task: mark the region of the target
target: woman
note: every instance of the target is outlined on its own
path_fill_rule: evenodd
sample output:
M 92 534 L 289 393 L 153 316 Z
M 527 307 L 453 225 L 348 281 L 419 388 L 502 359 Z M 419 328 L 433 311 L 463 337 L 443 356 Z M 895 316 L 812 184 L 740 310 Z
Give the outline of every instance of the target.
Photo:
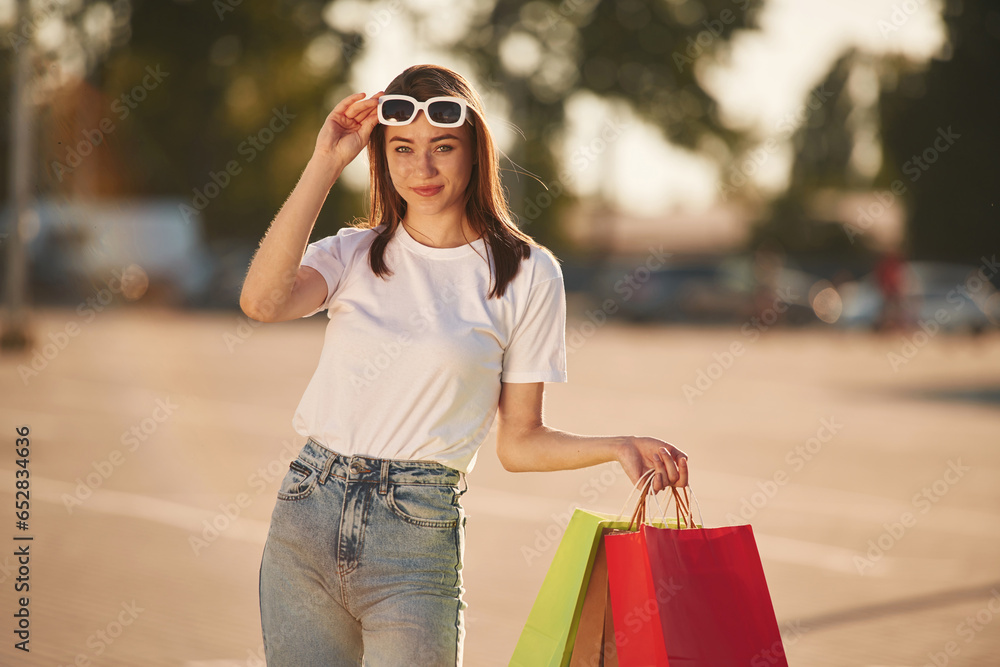
M 461 665 L 465 632 L 462 576 L 466 515 L 460 501 L 480 446 L 498 415 L 497 455 L 508 471 L 567 470 L 618 460 L 634 484 L 650 467 L 656 470 L 654 490 L 687 483 L 687 455 L 661 439 L 629 436 L 587 437 L 556 430 L 542 423 L 543 382 L 567 382 L 565 362 L 565 294 L 559 261 L 514 225 L 500 185 L 498 152 L 486 124 L 481 98 L 459 73 L 437 66 L 410 67 L 369 100 L 362 92 L 342 99 L 326 120 L 302 177 L 271 225 L 254 258 L 242 289 L 241 308 L 255 320 L 274 322 L 310 316 L 327 308 L 329 320 L 319 364 L 294 415 L 294 428 L 308 439 L 282 482 L 262 558 L 260 580 L 262 629 L 268 665 L 362 665 Z M 367 145 L 371 177 L 371 216 L 365 223 L 308 245 L 312 228 L 327 194 L 343 170 Z

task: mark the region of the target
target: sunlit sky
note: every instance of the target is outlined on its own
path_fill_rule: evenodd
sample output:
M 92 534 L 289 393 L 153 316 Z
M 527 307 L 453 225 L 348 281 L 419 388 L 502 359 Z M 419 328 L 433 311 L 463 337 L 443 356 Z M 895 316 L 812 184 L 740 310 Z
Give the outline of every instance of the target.
M 719 101 L 726 124 L 750 131 L 762 144 L 771 136 L 779 140 L 779 146 L 753 174 L 750 189 L 765 197 L 781 191 L 786 185 L 792 158 L 789 119 L 800 116 L 809 91 L 820 83 L 836 58 L 853 45 L 873 54 L 900 53 L 921 62 L 946 48 L 945 27 L 940 15 L 942 0 L 765 0 L 759 31 L 742 31 L 733 38 L 731 64 L 723 66 L 700 57 L 695 68 L 705 87 Z M 553 138 L 565 165 L 611 123 L 624 129 L 598 158 L 573 171 L 572 189 L 578 194 L 599 194 L 629 215 L 652 216 L 677 208 L 702 209 L 718 201 L 718 184 L 727 175 L 705 156 L 677 148 L 663 140 L 657 129 L 633 117 L 626 108 L 612 108 L 590 94 L 578 94 L 568 104 L 568 121 L 561 136 Z M 353 91 L 376 92 L 407 66 L 418 63 L 437 63 L 454 68 L 472 80 L 484 98 L 491 128 L 503 150 L 516 157 L 521 138 L 507 120 L 510 103 L 505 91 L 478 79 L 470 66 L 447 52 L 446 44 L 460 40 L 469 22 L 468 7 L 489 7 L 489 0 L 388 0 L 374 3 L 361 0 L 336 0 L 325 5 L 323 16 L 330 25 L 367 34 L 367 44 L 353 59 L 350 85 L 329 93 L 328 108 Z M 863 172 L 874 173 L 879 159 L 874 125 L 857 130 L 854 163 Z M 327 38 L 315 41 L 307 52 L 306 65 L 326 60 L 326 65 L 346 67 L 339 45 Z M 97 2 L 88 7 L 85 31 L 97 40 L 112 15 L 108 3 Z M 428 44 L 417 37 L 414 25 L 400 8 L 406 6 L 432 18 L 427 22 L 439 45 Z M 358 189 L 367 187 L 368 171 L 362 157 L 343 176 Z M 852 97 L 874 100 L 877 90 L 870 76 L 865 94 L 865 76 L 856 76 Z M 55 21 L 39 27 L 39 40 L 51 42 L 66 34 Z M 0 0 L 0 24 L 12 19 L 13 0 Z M 83 62 L 68 56 L 67 70 Z M 537 175 L 547 183 L 559 173 Z M 733 1 L 734 12 L 743 4 Z
M 726 124 L 752 131 L 763 143 L 770 135 L 782 139 L 783 149 L 773 153 L 754 176 L 755 187 L 762 195 L 779 191 L 786 185 L 792 157 L 786 141 L 788 121 L 802 109 L 809 91 L 822 80 L 837 57 L 853 44 L 874 54 L 901 53 L 922 62 L 945 46 L 945 30 L 938 0 L 908 3 L 897 0 L 766 0 L 759 31 L 743 31 L 734 38 L 732 64 L 728 67 L 699 64 L 699 76 L 721 106 Z M 618 109 L 611 110 L 590 95 L 572 100 L 561 152 L 565 160 L 600 133 L 610 118 L 627 126 L 613 147 L 604 154 L 605 158 L 574 174 L 579 194 L 602 193 L 625 212 L 643 216 L 655 215 L 675 207 L 704 208 L 717 200 L 719 171 L 710 160 L 666 143 L 656 129 Z M 372 94 L 385 85 L 411 63 L 433 62 L 452 67 L 476 80 L 467 65 L 430 46 L 416 42 L 410 23 L 400 15 L 385 23 L 354 67 L 351 88 Z M 520 138 L 505 127 L 506 98 L 486 86 L 481 88 L 489 108 L 491 127 L 503 149 L 509 151 Z M 340 9 L 331 16 L 346 25 L 369 22 L 379 9 L 386 11 L 392 4 L 372 5 L 338 2 Z M 363 187 L 368 172 L 360 163 L 346 177 Z M 419 0 L 422 8 L 455 6 L 442 0 Z M 910 15 L 899 9 L 901 3 L 914 10 Z M 557 174 L 540 175 L 547 183 Z

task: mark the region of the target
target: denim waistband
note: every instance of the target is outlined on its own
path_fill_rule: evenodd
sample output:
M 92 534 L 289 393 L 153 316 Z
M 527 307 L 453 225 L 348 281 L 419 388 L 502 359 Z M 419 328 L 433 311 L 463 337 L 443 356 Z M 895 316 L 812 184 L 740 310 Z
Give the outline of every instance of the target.
M 465 473 L 437 462 L 428 461 L 388 459 L 358 455 L 347 455 L 328 449 L 309 437 L 299 454 L 299 458 L 320 471 L 320 484 L 331 476 L 354 482 L 364 482 L 379 483 L 381 492 L 385 493 L 388 483 L 456 486 L 467 481 Z

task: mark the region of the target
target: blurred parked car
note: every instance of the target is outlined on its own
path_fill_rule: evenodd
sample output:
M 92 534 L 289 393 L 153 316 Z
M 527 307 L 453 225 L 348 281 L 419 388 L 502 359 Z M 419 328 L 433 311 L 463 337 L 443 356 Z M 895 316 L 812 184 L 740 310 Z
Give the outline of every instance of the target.
M 169 199 L 39 201 L 24 229 L 33 301 L 65 303 L 79 302 L 108 287 L 123 293 L 126 298 L 188 306 L 204 304 L 211 291 L 216 262 L 204 242 L 200 219 L 183 215 L 179 206 L 188 201 Z M 5 233 L 9 228 L 10 207 L 4 213 L 2 227 Z M 124 274 L 126 286 L 122 289 L 118 282 Z
M 691 322 L 747 322 L 758 313 L 759 301 L 753 269 L 753 256 L 741 256 L 673 261 L 652 270 L 646 269 L 642 262 L 631 263 L 619 261 L 605 267 L 595 278 L 592 292 L 598 305 L 609 299 L 617 303 L 616 315 L 632 321 Z M 784 323 L 803 324 L 817 321 L 808 297 L 810 288 L 819 279 L 794 267 L 785 266 L 778 271 L 774 286 L 777 311 Z
M 937 322 L 943 331 L 978 334 L 1000 325 L 1000 295 L 990 281 L 982 281 L 977 274 L 979 267 L 961 264 L 913 261 L 905 263 L 902 305 L 909 326 L 916 327 L 922 322 Z M 874 271 L 852 282 L 843 284 L 840 289 L 844 305 L 839 323 L 845 327 L 878 329 L 883 301 Z

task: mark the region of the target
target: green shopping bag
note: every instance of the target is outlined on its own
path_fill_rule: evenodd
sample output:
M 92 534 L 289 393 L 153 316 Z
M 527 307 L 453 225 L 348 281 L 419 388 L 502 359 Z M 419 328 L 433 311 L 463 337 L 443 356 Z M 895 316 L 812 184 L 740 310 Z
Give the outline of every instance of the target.
M 576 508 L 568 524 L 529 614 L 509 664 L 512 667 L 565 667 L 569 665 L 585 595 L 599 542 L 605 529 L 627 529 L 631 521 L 618 515 L 600 513 Z M 651 524 L 664 528 L 663 522 Z
M 616 516 L 576 508 L 568 524 L 527 619 L 509 664 L 513 667 L 563 667 L 568 664 L 583 601 L 583 594 L 588 582 L 603 524 L 624 523 L 615 521 Z

